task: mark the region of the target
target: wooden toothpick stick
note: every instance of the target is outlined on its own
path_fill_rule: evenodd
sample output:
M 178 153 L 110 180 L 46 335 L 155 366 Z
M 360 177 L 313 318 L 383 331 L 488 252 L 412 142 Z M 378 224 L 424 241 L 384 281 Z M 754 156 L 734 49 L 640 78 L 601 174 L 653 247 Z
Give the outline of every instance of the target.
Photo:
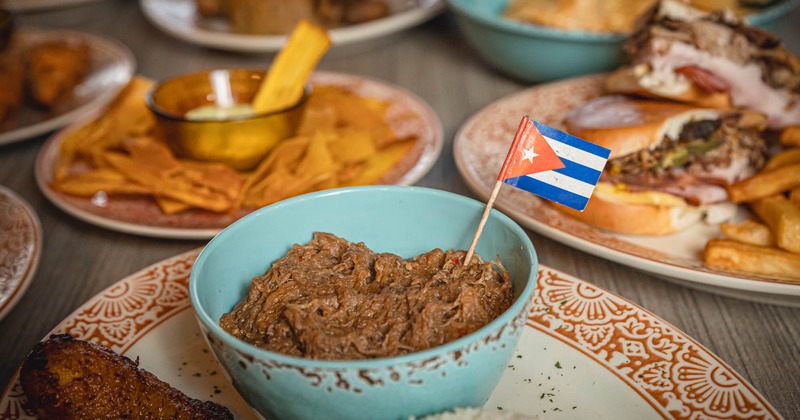
M 495 185 L 484 211 L 481 219 L 465 258 L 464 265 L 469 265 L 478 241 L 489 215 L 503 182 L 498 180 Z

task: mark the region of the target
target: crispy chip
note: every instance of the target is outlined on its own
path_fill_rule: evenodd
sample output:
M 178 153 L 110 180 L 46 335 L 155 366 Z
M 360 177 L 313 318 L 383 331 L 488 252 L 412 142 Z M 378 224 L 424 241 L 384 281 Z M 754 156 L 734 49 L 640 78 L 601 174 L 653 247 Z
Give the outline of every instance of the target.
M 175 157 L 171 150 L 166 144 L 152 137 L 137 137 L 126 140 L 123 144 L 123 147 L 129 154 L 132 159 L 140 163 L 144 169 L 162 176 L 166 176 L 180 169 L 181 165 Z
M 98 167 L 107 166 L 102 159 L 102 152 L 108 148 L 118 146 L 122 140 L 130 136 L 137 136 L 146 135 L 152 132 L 155 126 L 155 119 L 145 104 L 145 95 L 154 83 L 152 80 L 136 75 L 117 95 L 100 117 L 68 135 L 62 140 L 59 153 L 54 162 L 54 181 L 61 181 L 67 176 L 70 167 L 78 156 L 83 156 L 91 160 Z
M 410 151 L 414 144 L 415 140 L 407 140 L 401 142 L 395 143 L 379 151 L 371 157 L 366 163 L 365 169 L 357 176 L 345 185 L 367 185 L 377 183 L 386 173 L 390 169 L 398 163 L 402 157 Z
M 364 98 L 343 87 L 337 86 L 315 86 L 314 91 L 306 106 L 308 114 L 312 117 L 316 116 L 316 120 L 307 120 L 304 114 L 297 132 L 303 134 L 311 134 L 321 129 L 327 129 L 343 127 L 347 127 L 365 130 L 370 133 L 377 148 L 381 148 L 398 140 L 391 128 L 385 121 L 385 111 L 389 104 L 382 106 L 375 105 L 378 100 Z M 332 115 L 336 117 L 331 121 L 326 121 L 323 126 L 319 121 L 320 115 Z
M 328 137 L 328 146 L 332 159 L 336 162 L 342 164 L 347 164 L 365 161 L 371 157 L 376 152 L 376 148 L 370 133 L 366 130 L 354 128 L 344 128 L 332 131 Z
M 165 197 L 156 197 L 156 202 L 160 209 L 163 214 L 169 215 L 176 214 L 188 210 L 192 208 L 192 206 L 184 202 L 169 198 Z
M 148 194 L 153 193 L 151 189 L 143 185 L 131 181 L 119 172 L 109 168 L 99 168 L 81 174 L 75 175 L 63 180 L 54 183 L 53 187 L 57 190 L 67 194 L 86 197 L 90 197 L 100 192 L 104 192 L 108 194 Z
M 216 212 L 233 212 L 242 207 L 259 208 L 296 195 L 312 191 L 348 185 L 363 185 L 377 183 L 413 146 L 414 140 L 400 140 L 386 120 L 386 113 L 392 103 L 374 98 L 365 98 L 341 86 L 321 86 L 315 88 L 304 109 L 301 125 L 295 136 L 278 143 L 254 170 L 248 173 L 241 173 L 221 163 L 211 163 L 177 158 L 173 151 L 154 129 L 152 116 L 143 99 L 152 82 L 137 76 L 116 98 L 103 115 L 85 125 L 62 140 L 61 150 L 54 165 L 54 188 L 68 194 L 90 197 L 99 192 L 110 194 L 143 194 L 152 196 L 163 214 L 170 215 L 192 209 L 198 209 Z
M 285 109 L 295 104 L 302 98 L 307 80 L 321 58 L 331 46 L 331 42 L 325 30 L 319 26 L 307 20 L 301 20 L 292 31 L 286 44 L 277 55 L 264 81 L 253 102 L 254 109 L 259 113 L 266 113 Z
M 298 176 L 293 174 L 282 165 L 278 165 L 274 171 L 267 176 L 259 189 L 254 189 L 249 192 L 248 196 L 244 198 L 243 205 L 252 208 L 259 208 L 293 196 L 308 192 L 313 184 L 312 180 L 306 176 Z
M 126 155 L 114 152 L 107 152 L 105 156 L 106 161 L 129 179 L 133 179 L 145 186 L 152 188 L 153 194 L 177 200 L 196 207 L 218 212 L 222 212 L 230 209 L 232 202 L 223 195 L 204 186 L 200 186 L 188 179 L 177 176 L 165 178 L 140 166 L 138 162 Z

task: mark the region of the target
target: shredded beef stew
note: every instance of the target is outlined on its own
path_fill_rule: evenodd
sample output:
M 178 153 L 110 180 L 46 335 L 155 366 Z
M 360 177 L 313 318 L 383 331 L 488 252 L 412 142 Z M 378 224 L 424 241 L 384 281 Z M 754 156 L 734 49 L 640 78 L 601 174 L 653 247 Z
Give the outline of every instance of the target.
M 329 233 L 315 233 L 313 240 L 305 245 L 295 245 L 264 274 L 253 279 L 247 296 L 219 321 L 222 328 L 242 340 L 271 351 L 313 359 L 346 360 L 396 356 L 437 346 L 471 333 L 485 325 L 509 308 L 513 300 L 513 288 L 507 272 L 499 261 L 484 262 L 477 254 L 466 267 L 463 262 L 466 251 L 436 249 L 408 260 L 390 253 L 374 253 L 362 243 L 352 243 Z

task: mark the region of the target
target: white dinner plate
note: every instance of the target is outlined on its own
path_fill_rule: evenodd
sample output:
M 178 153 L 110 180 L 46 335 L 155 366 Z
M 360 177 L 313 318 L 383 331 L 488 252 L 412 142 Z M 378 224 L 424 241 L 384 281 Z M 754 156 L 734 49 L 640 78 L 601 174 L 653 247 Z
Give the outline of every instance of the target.
M 80 84 L 76 86 L 71 97 L 49 111 L 43 111 L 29 105 L 24 105 L 16 113 L 13 126 L 9 129 L 0 132 L 0 145 L 22 140 L 57 129 L 93 112 L 105 106 L 124 85 L 131 79 L 136 67 L 135 57 L 126 46 L 116 41 L 87 33 L 69 30 L 56 30 L 32 28 L 18 28 L 15 32 L 15 40 L 23 48 L 43 42 L 54 41 L 64 41 L 72 43 L 84 43 L 89 47 L 90 57 L 90 67 L 88 73 Z
M 720 235 L 718 226 L 699 223 L 681 232 L 663 236 L 639 236 L 621 235 L 598 229 L 564 214 L 533 194 L 505 185 L 497 198 L 496 206 L 521 224 L 541 234 L 580 250 L 629 266 L 686 286 L 718 294 L 754 301 L 800 307 L 800 283 L 718 272 L 705 267 L 701 257 L 703 248 L 709 239 Z M 469 118 L 459 129 L 454 140 L 454 155 L 458 170 L 471 190 L 484 199 L 489 197 L 521 117 L 527 114 L 533 119 L 563 130 L 563 118 L 569 110 L 601 94 L 604 75 L 594 75 L 536 86 L 508 96 L 488 105 Z
M 50 201 L 66 212 L 84 221 L 113 230 L 152 237 L 187 239 L 209 239 L 231 223 L 249 213 L 252 209 L 242 209 L 232 214 L 193 209 L 176 214 L 166 215 L 161 212 L 154 200 L 144 196 L 114 196 L 102 201 L 91 198 L 72 196 L 57 191 L 50 186 L 53 179 L 53 164 L 59 152 L 61 142 L 68 135 L 86 124 L 96 116 L 92 115 L 71 125 L 56 133 L 44 144 L 39 153 L 35 168 L 35 175 L 39 188 Z M 310 80 L 315 85 L 334 85 L 343 87 L 362 96 L 378 99 L 390 103 L 386 113 L 386 122 L 400 138 L 416 138 L 416 143 L 400 161 L 382 177 L 380 183 L 396 185 L 412 185 L 424 176 L 436 162 L 443 148 L 443 127 L 437 114 L 426 102 L 411 92 L 397 86 L 374 79 L 340 73 L 319 71 L 313 73 Z
M 682 418 L 780 418 L 774 408 L 749 384 L 726 364 L 695 341 L 654 315 L 624 299 L 582 280 L 541 266 L 533 305 L 519 344 L 486 408 L 556 418 L 630 418 L 643 419 Z M 133 359 L 138 359 L 141 366 L 193 398 L 211 400 L 227 406 L 239 420 L 257 418 L 225 377 L 203 338 L 191 307 L 188 289 L 190 271 L 200 249 L 196 249 L 153 265 L 119 281 L 84 304 L 59 324 L 51 333 L 65 333 L 106 346 Z M 37 418 L 24 408 L 25 398 L 16 374 L 5 390 L 0 403 L 0 418 Z
M 24 199 L 6 187 L 0 186 L 0 320 L 12 309 L 27 289 L 33 278 L 38 267 L 42 246 L 42 232 L 39 219 L 35 212 Z
M 286 41 L 287 35 L 251 35 L 232 32 L 229 25 L 221 18 L 210 19 L 197 16 L 195 0 L 140 0 L 140 6 L 145 16 L 157 27 L 164 32 L 179 39 L 199 45 L 224 50 L 255 53 L 275 52 L 281 49 Z M 332 29 L 328 31 L 334 47 L 372 40 L 402 31 L 423 23 L 445 10 L 445 0 L 389 0 L 390 8 L 390 15 L 376 20 Z

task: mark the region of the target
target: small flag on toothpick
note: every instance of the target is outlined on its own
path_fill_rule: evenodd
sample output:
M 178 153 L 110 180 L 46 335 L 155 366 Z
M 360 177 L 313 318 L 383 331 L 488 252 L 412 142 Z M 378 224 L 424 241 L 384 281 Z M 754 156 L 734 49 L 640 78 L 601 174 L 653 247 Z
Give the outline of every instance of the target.
M 484 213 L 465 259 L 465 264 L 469 263 L 480 235 L 502 184 L 506 183 L 566 206 L 580 211 L 584 210 L 592 194 L 610 154 L 610 150 L 560 131 L 524 116 L 520 124 L 499 174 L 497 182 L 488 201 Z
M 610 154 L 610 150 L 532 120 L 526 116 L 522 121 L 499 175 L 498 180 L 579 211 L 584 210 L 598 181 Z

